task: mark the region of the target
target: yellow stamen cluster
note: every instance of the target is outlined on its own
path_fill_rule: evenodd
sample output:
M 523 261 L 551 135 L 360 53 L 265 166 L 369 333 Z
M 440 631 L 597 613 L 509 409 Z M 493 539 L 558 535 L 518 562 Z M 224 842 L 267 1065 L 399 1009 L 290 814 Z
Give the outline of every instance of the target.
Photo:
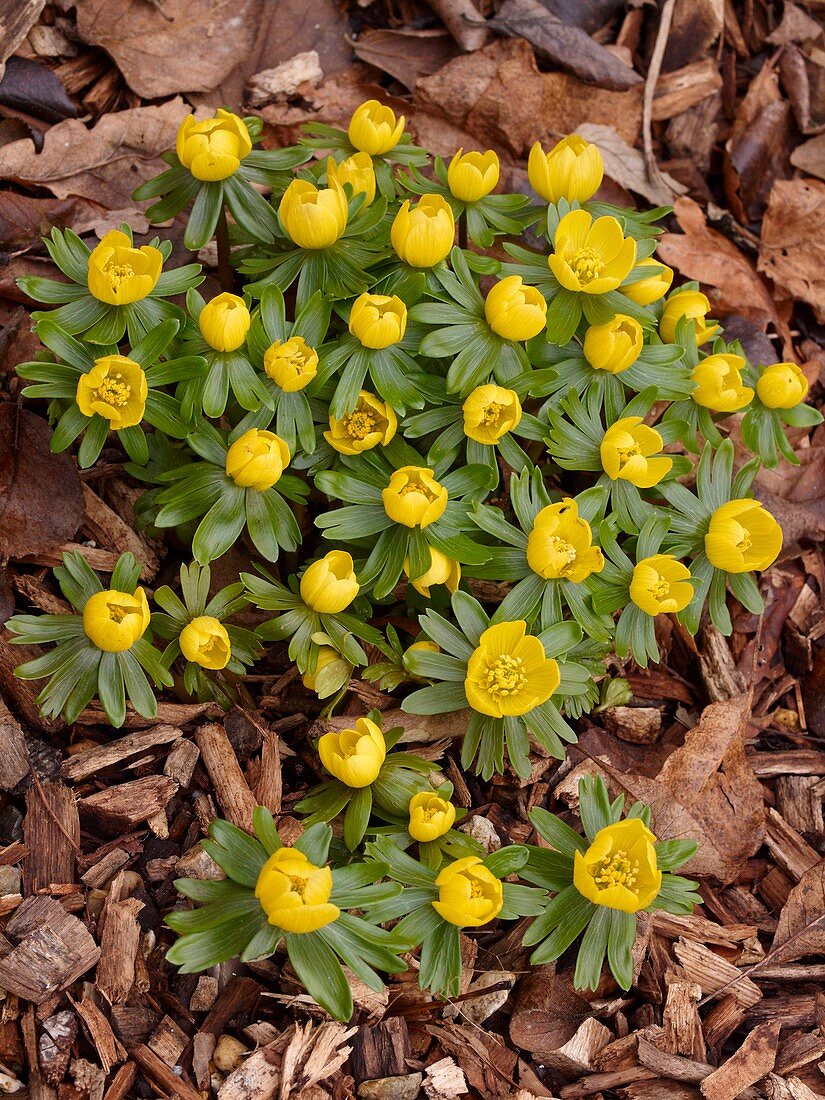
M 375 429 L 376 419 L 368 409 L 361 409 L 343 417 L 341 422 L 344 430 L 351 437 L 358 440 L 363 440 Z
M 98 399 L 108 404 L 118 407 L 124 406 L 128 401 L 132 391 L 130 385 L 123 379 L 123 375 L 119 372 L 104 379 L 95 392 Z
M 620 885 L 632 890 L 635 886 L 639 872 L 639 864 L 637 860 L 631 861 L 624 850 L 618 850 L 610 855 L 604 857 L 593 870 L 593 878 L 600 888 L 604 889 Z
M 485 687 L 492 695 L 507 696 L 517 692 L 523 688 L 526 682 L 526 676 L 522 666 L 522 658 L 504 654 L 487 670 L 485 678 Z
M 578 251 L 571 261 L 571 266 L 582 283 L 588 283 L 599 276 L 604 269 L 605 263 L 596 250 L 590 247 L 585 247 Z

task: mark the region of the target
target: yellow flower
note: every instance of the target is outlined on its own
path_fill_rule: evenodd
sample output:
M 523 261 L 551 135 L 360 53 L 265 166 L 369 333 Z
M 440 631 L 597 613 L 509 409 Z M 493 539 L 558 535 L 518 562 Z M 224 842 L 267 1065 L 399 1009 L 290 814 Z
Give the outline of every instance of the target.
M 386 757 L 386 746 L 381 729 L 370 718 L 359 718 L 355 724 L 355 728 L 345 729 L 339 733 L 326 733 L 319 739 L 318 748 L 321 761 L 326 770 L 346 786 L 353 788 L 367 787 L 376 780 Z
M 440 647 L 435 643 L 430 640 L 421 640 L 414 643 L 407 647 L 402 658 L 402 663 L 405 669 L 408 669 L 408 663 L 407 658 L 409 654 L 419 651 L 436 653 L 441 652 Z M 416 676 L 413 674 L 413 679 L 424 679 Z
M 474 151 L 463 153 L 463 149 L 459 149 L 451 159 L 447 172 L 448 184 L 453 197 L 467 203 L 475 202 L 491 193 L 499 182 L 500 168 L 498 155 L 492 149 L 482 153 Z
M 226 459 L 226 474 L 240 487 L 251 488 L 262 492 L 274 486 L 280 478 L 290 459 L 290 454 L 286 442 L 274 433 L 266 430 L 252 428 L 241 435 L 229 448 Z
M 98 300 L 111 305 L 125 305 L 141 300 L 151 293 L 160 277 L 164 257 L 158 249 L 147 245 L 136 248 L 126 234 L 118 230 L 110 230 L 89 255 L 87 282 L 90 293 Z
M 526 555 L 528 563 L 533 572 L 548 580 L 564 578 L 578 584 L 593 573 L 602 572 L 605 563 L 601 549 L 592 545 L 592 533 L 589 523 L 579 515 L 576 501 L 566 496 L 561 502 L 548 505 L 538 513 L 528 539 Z
M 757 501 L 750 499 L 733 499 L 715 510 L 710 519 L 709 529 L 704 540 L 705 553 L 713 566 L 728 573 L 740 573 L 766 569 L 777 557 L 782 547 L 783 539 L 782 529 L 772 515 Z
M 339 183 L 333 179 L 329 187 L 320 189 L 310 182 L 302 179 L 294 179 L 283 194 L 278 209 L 278 215 L 284 230 L 291 240 L 300 247 L 312 250 L 329 248 L 338 240 L 346 229 L 348 217 L 348 205 L 346 196 Z
M 517 341 L 526 341 L 537 335 L 546 326 L 547 302 L 536 288 L 524 285 L 522 277 L 515 275 L 506 277 L 495 284 L 488 293 L 485 302 L 485 312 L 486 320 L 493 332 L 505 339 Z
M 375 394 L 362 390 L 359 394 L 355 409 L 340 418 L 329 416 L 329 431 L 324 432 L 324 438 L 337 451 L 343 454 L 354 455 L 373 448 L 380 444 L 385 446 L 394 438 L 397 428 L 397 417 L 392 407 L 387 403 L 380 400 Z
M 549 699 L 561 683 L 558 662 L 546 656 L 542 643 L 534 636 L 526 635 L 526 621 L 505 622 L 490 627 L 481 634 L 478 646 L 470 657 L 465 682 L 465 690 L 469 704 L 477 712 L 497 718 L 505 716 L 526 714 Z
M 302 676 L 302 682 L 305 687 L 313 691 L 317 691 L 317 684 L 319 675 L 324 669 L 333 664 L 339 662 L 350 667 L 344 660 L 336 649 L 330 646 L 320 646 L 317 655 L 316 668 L 311 672 L 304 672 Z
M 640 560 L 635 566 L 629 588 L 631 599 L 635 605 L 648 615 L 655 616 L 661 613 L 676 613 L 687 607 L 693 597 L 694 592 L 689 569 L 671 554 L 656 554 Z
M 762 403 L 769 408 L 790 409 L 806 399 L 809 388 L 809 384 L 805 375 L 797 364 L 789 362 L 781 362 L 766 367 L 757 382 L 757 393 Z
M 503 908 L 503 890 L 501 881 L 484 865 L 479 857 L 471 856 L 457 860 L 443 868 L 434 881 L 439 890 L 439 900 L 432 902 L 433 907 L 444 920 L 459 927 L 479 927 L 494 919 Z
M 353 568 L 353 559 L 348 552 L 332 550 L 308 567 L 301 578 L 300 587 L 301 598 L 308 607 L 321 614 L 336 614 L 345 610 L 358 594 L 360 587 Z
M 430 547 L 430 567 L 425 573 L 416 578 L 411 578 L 409 569 L 410 565 L 408 558 L 404 563 L 404 572 L 410 580 L 414 589 L 426 598 L 430 599 L 430 587 L 436 585 L 445 585 L 450 593 L 457 591 L 461 576 L 461 566 L 458 561 L 445 555 L 434 547 Z
M 394 471 L 386 488 L 382 490 L 382 499 L 387 516 L 395 522 L 411 528 L 419 527 L 423 529 L 443 515 L 448 501 L 448 491 L 433 477 L 433 471 L 427 468 L 407 466 Z
M 636 240 L 624 236 L 620 223 L 615 218 L 608 216 L 599 217 L 594 221 L 589 213 L 581 208 L 571 211 L 560 220 L 554 236 L 554 253 L 548 257 L 549 266 L 559 283 L 568 290 L 590 294 L 602 294 L 617 289 L 633 268 L 636 260 Z
M 561 199 L 583 203 L 593 196 L 600 186 L 603 178 L 603 161 L 598 147 L 589 143 L 583 138 L 575 134 L 564 138 L 549 152 L 545 153 L 540 143 L 536 142 L 531 149 L 528 160 L 528 176 L 531 187 L 548 203 L 557 203 Z
M 659 324 L 659 335 L 664 343 L 675 342 L 677 323 L 683 316 L 694 321 L 696 341 L 697 345 L 702 345 L 719 332 L 719 325 L 713 320 L 706 322 L 705 318 L 711 307 L 707 297 L 699 291 L 689 290 L 673 293 L 666 302 Z
M 640 488 L 649 488 L 659 483 L 673 467 L 672 459 L 658 454 L 663 448 L 663 440 L 659 432 L 642 423 L 642 417 L 623 417 L 606 430 L 600 448 L 600 453 L 603 469 L 611 480 L 625 480 Z
M 753 388 L 743 385 L 740 371 L 745 364 L 745 358 L 734 354 L 721 353 L 706 356 L 691 373 L 691 379 L 697 384 L 691 396 L 694 402 L 715 412 L 728 413 L 741 409 L 752 401 L 754 394 Z
M 400 342 L 405 334 L 407 322 L 407 308 L 403 301 L 397 296 L 363 293 L 354 301 L 349 318 L 349 331 L 366 347 L 374 349 L 382 349 Z
M 518 425 L 522 417 L 522 409 L 520 401 L 515 391 L 491 384 L 478 387 L 471 392 L 462 405 L 464 424 L 464 432 L 467 437 L 485 445 L 493 445 Z
M 199 317 L 198 322 L 201 335 L 210 347 L 220 352 L 232 352 L 241 347 L 245 341 L 251 322 L 250 312 L 243 299 L 236 295 L 225 292 L 215 297 L 205 305 Z
M 91 370 L 79 377 L 75 399 L 82 414 L 86 416 L 99 415 L 110 422 L 112 429 L 117 430 L 134 426 L 140 423 L 143 417 L 148 390 L 146 376 L 140 365 L 125 356 L 113 353 L 96 360 Z
M 373 156 L 385 154 L 398 144 L 405 127 L 405 117 L 396 118 L 392 109 L 373 99 L 364 102 L 355 111 L 351 117 L 348 128 L 348 137 L 354 147 Z
M 219 109 L 213 117 L 197 123 L 192 115 L 186 117 L 179 128 L 176 141 L 176 151 L 179 159 L 195 178 L 206 181 L 219 181 L 227 178 L 236 172 L 242 160 L 251 152 L 252 144 L 248 129 L 242 119 L 225 109 Z
M 264 354 L 264 371 L 286 393 L 296 392 L 306 387 L 316 376 L 319 360 L 317 352 L 307 344 L 301 336 L 293 336 L 283 342 L 277 340 L 269 346 Z
M 424 194 L 412 208 L 409 199 L 403 202 L 393 222 L 390 234 L 392 246 L 400 259 L 415 268 L 430 268 L 445 259 L 449 254 L 454 242 L 455 224 L 452 208 L 443 196 L 435 194 Z
M 268 918 L 268 922 L 287 933 L 297 934 L 314 932 L 336 920 L 340 914 L 340 908 L 329 901 L 333 886 L 332 872 L 328 866 L 319 867 L 311 863 L 304 854 L 295 848 L 283 847 L 271 855 L 260 871 L 254 892 Z
M 327 183 L 331 185 L 335 180 L 342 189 L 344 184 L 349 184 L 352 189 L 354 195 L 361 194 L 365 195 L 364 207 L 370 205 L 375 197 L 376 189 L 376 182 L 372 159 L 368 153 L 363 151 L 356 153 L 336 164 L 333 157 L 328 157 L 326 174 L 327 178 Z
M 610 321 L 589 327 L 585 335 L 583 346 L 584 356 L 595 370 L 605 370 L 613 374 L 617 374 L 631 367 L 636 361 L 643 348 L 643 332 L 639 322 L 628 316 L 618 313 Z
M 221 670 L 228 664 L 231 654 L 230 640 L 226 628 L 218 619 L 212 616 L 198 616 L 183 628 L 179 637 L 180 648 L 187 661 L 193 662 L 207 669 L 214 670 Z
M 452 827 L 456 818 L 456 810 L 452 803 L 433 793 L 424 791 L 414 795 L 409 804 L 409 821 L 408 830 L 413 839 L 422 842 L 431 842 L 446 834 Z
M 83 628 L 87 636 L 98 648 L 107 652 L 122 652 L 127 650 L 144 635 L 150 621 L 150 615 L 147 598 L 142 587 L 138 587 L 133 594 L 115 590 L 106 590 L 95 594 L 86 601 L 83 610 Z
M 673 279 L 673 270 L 652 257 L 638 261 L 640 266 L 651 269 L 651 274 L 644 278 L 629 284 L 623 288 L 622 293 L 639 305 L 646 306 L 661 299 L 670 289 Z
M 663 873 L 658 869 L 655 847 L 656 838 L 639 818 L 629 818 L 600 829 L 593 842 L 584 854 L 576 850 L 574 865 L 574 884 L 578 892 L 594 904 L 627 913 L 634 913 L 649 906 L 660 893 Z

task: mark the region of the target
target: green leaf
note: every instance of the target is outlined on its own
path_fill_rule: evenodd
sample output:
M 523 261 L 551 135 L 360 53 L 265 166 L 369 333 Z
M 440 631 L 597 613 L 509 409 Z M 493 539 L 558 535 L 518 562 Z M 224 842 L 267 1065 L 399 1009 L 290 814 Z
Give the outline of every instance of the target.
M 580 945 L 574 975 L 574 989 L 593 990 L 597 989 L 607 948 L 611 924 L 612 910 L 597 905 Z
M 284 937 L 290 961 L 298 977 L 310 995 L 335 1018 L 344 1022 L 349 1020 L 353 1011 L 352 995 L 342 968 L 333 951 L 318 932 L 303 934 L 288 934 Z
M 655 846 L 658 866 L 661 871 L 671 871 L 681 866 L 694 856 L 698 848 L 697 842 L 692 840 L 671 840 L 658 842 Z
M 633 961 L 632 952 L 636 931 L 636 913 L 627 913 L 611 910 L 607 952 L 610 970 L 622 989 L 629 990 L 633 982 Z
M 267 853 L 261 844 L 236 826 L 222 819 L 214 819 L 209 826 L 210 839 L 202 840 L 201 844 L 231 879 L 252 889 L 256 886 L 259 874 L 267 858 Z
M 332 838 L 332 830 L 327 824 L 320 822 L 307 829 L 295 843 L 294 847 L 303 853 L 309 861 L 317 865 L 323 865 L 327 862 L 330 843 Z
M 279 836 L 275 822 L 271 812 L 265 807 L 259 804 L 253 812 L 253 828 L 258 839 L 267 853 L 271 855 L 283 846 Z
M 260 930 L 266 918 L 263 910 L 258 907 L 258 912 L 236 921 L 220 925 L 214 929 L 182 936 L 166 953 L 166 960 L 180 968 L 181 973 L 198 973 L 240 955 L 248 943 Z
M 105 652 L 101 658 L 98 671 L 98 693 L 101 704 L 111 724 L 117 728 L 123 725 L 126 713 L 125 690 L 123 675 L 115 653 Z
M 223 202 L 223 185 L 219 182 L 202 182 L 188 219 L 184 236 L 184 244 L 191 251 L 198 251 L 213 237 Z
M 343 833 L 345 844 L 351 852 L 359 845 L 366 831 L 372 808 L 372 792 L 369 786 L 360 788 L 354 792 L 349 801 L 344 818 Z
M 576 851 L 584 853 L 588 846 L 586 840 L 557 816 L 540 807 L 536 807 L 528 812 L 528 817 L 539 834 L 550 844 L 561 853 L 573 858 Z

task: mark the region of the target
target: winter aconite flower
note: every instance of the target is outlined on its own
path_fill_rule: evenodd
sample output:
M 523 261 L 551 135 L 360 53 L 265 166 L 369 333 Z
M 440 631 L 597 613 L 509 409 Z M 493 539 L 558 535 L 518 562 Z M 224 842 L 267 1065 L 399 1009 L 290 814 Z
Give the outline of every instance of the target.
M 377 778 L 386 757 L 387 750 L 382 731 L 370 718 L 358 718 L 354 727 L 337 733 L 333 732 L 325 734 L 319 739 L 318 750 L 322 764 L 328 772 L 345 785 L 352 788 L 368 787 Z
M 313 691 L 317 690 L 318 679 L 323 670 L 333 664 L 345 661 L 338 651 L 331 646 L 321 646 L 318 650 L 315 668 L 312 672 L 305 672 L 302 676 L 302 682 L 305 687 Z
M 467 437 L 485 445 L 492 446 L 520 423 L 522 416 L 522 407 L 518 396 L 515 391 L 492 384 L 477 387 L 462 404 L 464 432 Z
M 548 203 L 557 203 L 562 199 L 572 202 L 584 203 L 593 196 L 600 186 L 603 178 L 603 163 L 601 154 L 597 146 L 574 134 L 564 138 L 546 153 L 538 141 L 532 146 L 528 160 L 528 176 L 531 187 Z
M 269 923 L 288 933 L 300 934 L 314 932 L 335 921 L 340 915 L 340 908 L 328 901 L 333 888 L 332 870 L 327 866 L 319 867 L 309 861 L 303 853 L 294 848 L 281 847 L 269 857 L 260 871 L 255 888 L 255 894 L 267 916 Z
M 241 435 L 229 448 L 226 458 L 226 474 L 240 487 L 253 489 L 263 492 L 276 484 L 290 460 L 289 450 L 285 442 L 273 432 L 253 428 Z
M 729 353 L 718 353 L 705 357 L 692 372 L 691 378 L 697 385 L 691 396 L 695 403 L 718 413 L 730 413 L 743 408 L 752 402 L 754 394 L 753 389 L 743 384 L 741 372 L 746 360 L 741 356 Z
M 301 248 L 316 250 L 329 248 L 340 238 L 347 226 L 348 206 L 345 193 L 335 179 L 328 188 L 320 189 L 310 182 L 302 179 L 294 179 L 283 194 L 278 209 L 278 215 L 284 230 L 291 240 Z
M 625 237 L 618 220 L 607 215 L 594 220 L 583 208 L 570 211 L 560 220 L 554 236 L 554 252 L 548 258 L 550 269 L 562 287 L 571 291 L 589 294 L 602 294 L 617 289 L 635 265 L 636 257 L 636 241 L 631 237 Z
M 693 597 L 694 590 L 690 580 L 690 570 L 670 554 L 656 554 L 638 561 L 634 568 L 629 588 L 630 596 L 634 604 L 647 614 L 652 616 L 680 612 L 688 605 Z
M 643 331 L 638 321 L 626 315 L 617 314 L 610 320 L 601 324 L 589 326 L 585 335 L 583 346 L 584 356 L 594 370 L 604 370 L 616 375 L 632 366 L 636 362 L 643 347 Z
M 163 256 L 157 248 L 147 245 L 135 248 L 129 236 L 119 230 L 110 230 L 92 251 L 88 260 L 88 289 L 95 299 L 110 305 L 123 306 L 143 299 L 149 295 L 155 287 L 161 274 Z
M 337 451 L 342 454 L 353 455 L 372 449 L 380 444 L 385 446 L 394 438 L 398 425 L 397 416 L 389 404 L 380 400 L 375 394 L 361 390 L 354 410 L 338 418 L 329 416 L 329 431 L 324 432 L 324 438 Z
M 439 892 L 438 900 L 432 902 L 432 906 L 444 920 L 458 927 L 479 927 L 494 919 L 502 909 L 503 903 L 502 883 L 482 862 L 478 856 L 467 856 L 446 866 L 434 880 Z
M 649 488 L 659 483 L 671 470 L 673 463 L 671 458 L 661 455 L 663 440 L 659 432 L 643 423 L 640 416 L 621 418 L 607 429 L 600 446 L 600 453 L 603 469 L 611 480 L 625 480 L 639 488 Z
M 512 275 L 500 280 L 491 288 L 485 300 L 485 314 L 487 322 L 494 333 L 502 338 L 517 341 L 526 341 L 539 334 L 546 325 L 547 302 L 535 287 L 526 286 L 520 276 Z
M 76 402 L 81 413 L 85 416 L 99 415 L 109 422 L 112 429 L 118 430 L 135 426 L 143 419 L 148 391 L 148 385 L 145 373 L 138 363 L 123 355 L 113 354 L 95 360 L 93 368 L 80 376 L 77 383 Z
M 577 892 L 594 904 L 626 913 L 634 913 L 649 906 L 659 894 L 662 884 L 662 872 L 658 869 L 654 835 L 640 818 L 628 818 L 600 829 L 589 848 L 584 853 L 575 850 L 573 880 Z
M 757 382 L 757 393 L 761 402 L 768 408 L 779 409 L 790 409 L 806 399 L 809 387 L 808 380 L 798 365 L 790 362 L 782 362 L 766 367 Z
M 219 109 L 213 118 L 197 122 L 192 114 L 184 119 L 178 131 L 176 142 L 176 152 L 181 163 L 197 179 L 205 181 L 218 181 L 226 179 L 236 172 L 242 160 L 251 152 L 252 142 L 247 128 L 243 120 L 225 109 Z
M 230 659 L 231 653 L 230 639 L 225 626 L 216 618 L 210 615 L 203 615 L 195 618 L 182 629 L 178 639 L 181 651 L 186 660 L 194 663 L 204 668 L 216 671 L 225 668 Z
M 301 579 L 300 586 L 301 597 L 306 605 L 320 614 L 337 614 L 345 610 L 358 594 L 360 587 L 355 574 L 351 555 L 346 551 L 333 550 L 307 568 Z
M 456 819 L 456 809 L 452 803 L 436 794 L 424 791 L 414 795 L 410 801 L 408 830 L 413 839 L 423 843 L 428 843 L 445 835 L 452 827 Z
M 417 577 L 410 577 L 413 588 L 429 600 L 431 586 L 444 585 L 450 593 L 457 590 L 461 577 L 461 566 L 458 561 L 445 555 L 434 547 L 430 547 L 430 566 L 425 573 Z M 404 570 L 409 578 L 409 560 L 405 560 Z
M 626 296 L 639 305 L 646 306 L 661 299 L 670 289 L 673 279 L 673 270 L 651 257 L 639 261 L 639 267 L 650 268 L 650 273 L 647 277 L 628 284 L 623 288 L 623 292 Z
M 264 372 L 286 393 L 294 393 L 303 389 L 316 377 L 319 361 L 318 353 L 300 336 L 293 336 L 284 341 L 275 340 L 264 353 Z
M 539 639 L 526 633 L 526 621 L 500 623 L 485 630 L 481 635 L 478 646 L 470 657 L 464 686 L 469 704 L 476 711 L 496 718 L 526 714 L 549 699 L 560 684 L 559 666 L 555 660 L 546 656 L 543 645 Z
M 577 584 L 604 568 L 604 559 L 601 549 L 592 545 L 592 533 L 589 523 L 579 516 L 576 501 L 566 497 L 560 502 L 549 505 L 539 511 L 528 537 L 526 554 L 528 564 L 533 571 L 546 580 L 565 578 Z
M 228 352 L 235 351 L 243 345 L 250 327 L 251 319 L 249 310 L 242 297 L 229 293 L 221 293 L 206 304 L 199 315 L 198 322 L 201 335 L 210 347 L 219 352 Z
M 384 349 L 401 341 L 405 334 L 407 322 L 407 308 L 403 301 L 397 296 L 363 293 L 354 301 L 349 318 L 349 330 L 361 343 L 365 347 L 375 349 Z
M 719 325 L 714 320 L 706 321 L 706 317 L 712 307 L 705 295 L 695 290 L 684 290 L 671 295 L 665 305 L 659 324 L 659 334 L 664 343 L 673 343 L 676 338 L 676 330 L 679 320 L 684 317 L 695 322 L 696 345 L 703 345 L 719 332 Z
M 711 516 L 708 531 L 704 539 L 705 553 L 713 566 L 728 573 L 741 573 L 766 569 L 777 557 L 782 547 L 782 530 L 773 516 L 757 501 L 750 499 L 734 499 L 717 508 Z
M 392 224 L 390 235 L 392 246 L 400 259 L 415 268 L 431 268 L 446 258 L 453 246 L 455 233 L 455 223 L 452 208 L 443 196 L 436 194 L 423 194 L 414 207 L 408 199 L 403 202 Z
M 460 148 L 452 158 L 447 170 L 448 185 L 453 196 L 461 201 L 469 203 L 476 202 L 491 193 L 499 182 L 500 170 L 499 158 L 495 151 L 489 149 L 483 153 L 474 151 L 466 153 Z
M 368 100 L 361 104 L 352 115 L 348 127 L 348 138 L 356 149 L 367 153 L 371 156 L 383 155 L 397 145 L 404 131 L 405 125 L 404 115 L 397 119 L 392 109 L 376 100 Z
M 84 604 L 82 616 L 84 633 L 98 648 L 106 652 L 116 653 L 128 650 L 143 636 L 149 624 L 150 614 L 147 600 L 144 590 L 138 587 L 133 594 L 115 590 L 106 590 L 95 593 Z
M 431 469 L 413 466 L 405 466 L 392 473 L 388 486 L 382 490 L 382 499 L 385 510 L 390 519 L 409 528 L 417 527 L 423 529 L 443 515 L 447 505 L 448 495 L 447 489 L 436 480 Z
M 360 151 L 336 164 L 334 158 L 328 156 L 326 174 L 328 184 L 332 185 L 335 181 L 342 189 L 344 184 L 350 184 L 354 194 L 365 194 L 364 205 L 368 205 L 374 200 L 376 189 L 376 182 L 372 159 L 368 153 Z

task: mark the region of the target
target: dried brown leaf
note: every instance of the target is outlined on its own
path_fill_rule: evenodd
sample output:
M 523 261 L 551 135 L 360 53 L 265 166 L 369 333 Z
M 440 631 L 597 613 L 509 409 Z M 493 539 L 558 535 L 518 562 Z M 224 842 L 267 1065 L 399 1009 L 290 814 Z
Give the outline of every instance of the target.
M 772 189 L 763 223 L 758 268 L 773 280 L 784 296 L 810 303 L 820 323 L 825 321 L 825 190 L 825 184 L 816 180 L 795 179 L 777 181 Z
M 792 962 L 807 955 L 825 954 L 825 859 L 807 870 L 790 893 L 782 909 L 770 953 L 771 962 L 776 964 Z
M 641 195 L 654 205 L 670 205 L 675 197 L 685 192 L 686 188 L 666 173 L 661 173 L 658 180 L 649 180 L 643 154 L 633 147 L 610 126 L 586 123 L 578 127 L 577 132 L 589 141 L 598 145 L 604 161 L 606 175 L 626 189 Z

